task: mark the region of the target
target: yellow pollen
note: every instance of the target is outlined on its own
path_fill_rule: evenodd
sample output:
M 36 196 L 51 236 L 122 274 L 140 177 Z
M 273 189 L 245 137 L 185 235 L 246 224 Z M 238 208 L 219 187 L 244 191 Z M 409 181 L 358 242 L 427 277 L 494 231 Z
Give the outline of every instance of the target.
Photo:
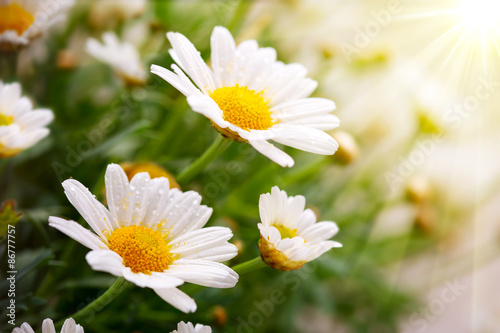
M 0 33 L 10 30 L 16 31 L 18 35 L 21 35 L 33 24 L 34 20 L 33 16 L 22 7 L 16 3 L 12 3 L 6 6 L 0 6 Z
M 262 92 L 257 93 L 256 91 L 248 89 L 246 86 L 242 87 L 237 84 L 236 86 L 219 88 L 213 91 L 210 96 L 217 104 L 223 112 L 223 119 L 245 130 L 265 130 L 274 125 L 269 107 L 262 95 Z
M 276 228 L 277 228 L 280 233 L 281 237 L 281 239 L 290 238 L 292 238 L 296 236 L 297 229 L 292 229 L 294 230 L 289 229 L 289 228 L 282 225 L 272 225 Z
M 110 249 L 118 254 L 122 257 L 124 266 L 128 267 L 135 273 L 142 273 L 150 275 L 153 272 L 163 272 L 174 260 L 174 259 L 162 235 L 159 231 L 155 231 L 147 227 L 133 225 L 114 230 L 108 239 Z
M 7 116 L 0 113 L 0 126 L 7 126 L 12 124 L 13 120 L 13 116 Z

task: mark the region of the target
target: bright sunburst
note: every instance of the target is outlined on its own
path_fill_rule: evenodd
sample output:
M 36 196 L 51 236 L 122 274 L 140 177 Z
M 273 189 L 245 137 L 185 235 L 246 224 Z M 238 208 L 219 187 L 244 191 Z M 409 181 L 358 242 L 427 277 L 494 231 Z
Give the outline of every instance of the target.
M 412 56 L 428 64 L 431 69 L 444 80 L 463 91 L 470 91 L 477 83 L 478 77 L 489 75 L 500 71 L 500 0 L 425 0 L 417 2 L 404 1 L 404 12 L 395 19 L 393 40 L 404 40 L 403 48 Z
M 498 27 L 500 20 L 500 1 L 496 0 L 461 0 L 460 8 L 460 12 L 463 17 L 465 24 L 473 30 L 482 34 L 487 33 L 491 31 L 493 33 L 498 32 Z

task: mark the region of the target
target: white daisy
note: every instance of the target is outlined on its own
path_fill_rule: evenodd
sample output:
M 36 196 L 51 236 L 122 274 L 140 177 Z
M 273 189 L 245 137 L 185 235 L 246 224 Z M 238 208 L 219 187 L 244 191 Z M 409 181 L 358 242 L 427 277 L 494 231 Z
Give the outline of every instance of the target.
M 305 209 L 305 198 L 300 195 L 293 197 L 288 197 L 286 192 L 276 186 L 272 188 L 271 193 L 267 193 L 260 196 L 259 209 L 262 223 L 257 224 L 261 235 L 259 242 L 259 247 L 263 260 L 270 266 L 276 269 L 286 271 L 299 269 L 306 263 L 315 259 L 333 247 L 343 247 L 340 243 L 328 240 L 338 232 L 337 223 L 326 221 L 316 223 L 316 216 L 311 209 Z
M 61 330 L 61 333 L 84 333 L 84 329 L 73 320 L 75 319 L 70 318 L 65 321 Z M 56 333 L 55 328 L 52 320 L 48 318 L 43 321 L 42 328 L 42 333 Z M 21 327 L 13 329 L 12 333 L 35 333 L 31 326 L 27 323 L 22 323 Z
M 0 80 L 0 158 L 15 156 L 23 150 L 32 146 L 49 134 L 49 130 L 45 126 L 53 120 L 53 112 L 47 109 L 39 109 L 33 110 L 33 106 L 30 100 L 26 97 L 21 97 L 21 87 L 19 83 L 5 84 Z
M 233 270 L 220 263 L 236 256 L 238 248 L 227 242 L 232 236 L 231 229 L 224 227 L 214 227 L 202 228 L 207 222 L 212 212 L 211 208 L 201 205 L 201 196 L 194 191 L 182 192 L 176 188 L 170 189 L 168 179 L 163 177 L 153 179 L 145 172 L 136 174 L 130 182 L 122 168 L 115 164 L 109 164 L 105 175 L 106 195 L 109 210 L 94 198 L 88 189 L 76 180 L 70 179 L 63 182 L 65 193 L 69 200 L 87 222 L 95 233 L 83 227 L 76 222 L 54 217 L 49 217 L 49 225 L 64 233 L 92 250 L 86 256 L 87 261 L 94 270 L 103 271 L 122 277 L 138 286 L 151 288 L 163 299 L 184 312 L 193 312 L 197 309 L 194 300 L 175 287 L 187 282 L 215 288 L 231 288 L 237 283 L 238 276 Z
M 195 326 L 190 322 L 187 323 L 181 322 L 179 324 L 178 322 L 177 330 L 172 331 L 171 333 L 211 333 L 212 331 L 211 327 L 199 324 L 195 324 L 197 325 Z
M 140 85 L 146 83 L 146 73 L 140 59 L 139 53 L 133 44 L 126 42 L 120 42 L 115 33 L 110 31 L 103 34 L 103 45 L 93 38 L 88 38 L 86 45 L 86 51 L 95 58 L 109 65 L 115 70 L 118 75 L 122 77 L 127 84 L 136 85 Z
M 90 8 L 89 19 L 92 24 L 96 26 L 100 26 L 104 25 L 109 26 L 110 23 L 116 23 L 117 20 L 126 21 L 134 18 L 143 14 L 146 10 L 147 0 L 94 0 L 92 3 Z
M 74 0 L 0 0 L 0 49 L 16 49 L 19 47 L 27 45 L 29 41 L 46 32 L 52 25 L 65 19 L 68 8 L 74 4 Z
M 191 42 L 182 34 L 170 32 L 167 36 L 173 47 L 171 54 L 177 65 L 172 65 L 173 72 L 156 65 L 151 65 L 151 72 L 158 75 L 171 84 L 187 97 L 187 101 L 193 110 L 206 116 L 223 135 L 241 142 L 249 142 L 256 150 L 282 166 L 292 167 L 294 162 L 291 157 L 273 145 L 268 140 L 318 154 L 332 155 L 339 146 L 334 139 L 323 131 L 333 129 L 339 125 L 339 118 L 329 113 L 336 108 L 333 101 L 321 98 L 307 98 L 317 86 L 317 82 L 306 77 L 307 69 L 299 64 L 285 64 L 276 60 L 276 51 L 272 48 L 259 48 L 256 40 L 247 40 L 236 46 L 233 38 L 228 30 L 222 27 L 214 27 L 211 39 L 211 70 L 203 61 L 199 53 Z M 184 72 L 189 76 L 196 86 L 189 79 Z

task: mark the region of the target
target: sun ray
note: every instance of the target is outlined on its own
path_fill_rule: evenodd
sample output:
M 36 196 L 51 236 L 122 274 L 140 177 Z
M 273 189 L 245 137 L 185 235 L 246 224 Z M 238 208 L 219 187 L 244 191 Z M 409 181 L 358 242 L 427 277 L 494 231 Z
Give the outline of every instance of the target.
M 456 42 L 454 47 L 442 65 L 439 71 L 440 74 L 449 62 L 452 57 L 462 42 L 470 30 L 470 28 L 466 28 L 464 32 L 461 35 L 460 39 Z

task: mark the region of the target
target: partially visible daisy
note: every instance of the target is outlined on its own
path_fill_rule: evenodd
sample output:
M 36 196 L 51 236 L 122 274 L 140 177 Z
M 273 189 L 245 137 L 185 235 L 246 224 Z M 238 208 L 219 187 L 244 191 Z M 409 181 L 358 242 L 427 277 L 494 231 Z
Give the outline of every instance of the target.
M 274 186 L 271 192 L 260 196 L 259 209 L 262 223 L 257 224 L 261 235 L 259 242 L 259 247 L 262 258 L 268 265 L 276 269 L 286 271 L 299 269 L 306 263 L 315 259 L 333 247 L 343 247 L 339 242 L 328 240 L 338 232 L 337 223 L 326 221 L 316 223 L 316 214 L 310 209 L 305 209 L 305 198 L 300 195 L 293 197 L 288 197 L 286 192 Z
M 331 155 L 338 149 L 337 141 L 323 131 L 333 129 L 339 125 L 339 118 L 329 113 L 335 109 L 335 102 L 321 98 L 307 98 L 316 88 L 318 82 L 306 77 L 307 71 L 305 67 L 299 64 L 285 64 L 276 60 L 276 51 L 272 48 L 259 48 L 256 40 L 247 40 L 236 46 L 233 38 L 228 30 L 222 27 L 214 27 L 211 39 L 211 69 L 207 66 L 194 46 L 186 37 L 179 33 L 168 32 L 167 36 L 173 47 L 171 54 L 177 65 L 172 65 L 173 72 L 156 65 L 151 65 L 151 72 L 160 76 L 185 95 L 192 109 L 210 119 L 214 127 L 225 136 L 241 142 L 248 142 L 258 151 L 280 165 L 290 167 L 294 165 L 294 160 L 287 154 L 267 141 L 269 140 L 306 151 L 318 154 Z
M 90 22 L 95 26 L 110 26 L 110 24 L 115 24 L 117 20 L 124 21 L 130 20 L 138 16 L 142 15 L 145 11 L 147 3 L 147 0 L 94 0 L 90 8 L 89 17 Z
M 64 321 L 61 331 L 61 333 L 84 333 L 84 329 L 79 325 L 71 318 Z M 52 320 L 48 318 L 43 321 L 42 326 L 42 333 L 56 333 L 55 328 Z M 35 333 L 31 326 L 27 323 L 22 323 L 21 327 L 13 329 L 12 333 Z
M 197 325 L 195 326 L 190 322 L 187 323 L 181 322 L 179 324 L 178 322 L 177 330 L 172 331 L 171 333 L 211 333 L 212 331 L 211 327 L 199 324 L 195 324 Z
M 140 59 L 139 53 L 133 44 L 126 42 L 120 42 L 117 36 L 114 32 L 110 31 L 103 34 L 102 38 L 103 42 L 102 44 L 97 40 L 93 38 L 88 38 L 86 45 L 86 51 L 95 58 L 111 66 L 119 76 L 123 78 L 126 83 L 132 85 L 143 85 L 146 81 L 146 73 Z
M 136 174 L 130 182 L 122 168 L 115 164 L 109 164 L 105 175 L 106 195 L 109 210 L 94 198 L 88 189 L 76 180 L 70 179 L 63 182 L 66 196 L 91 227 L 94 233 L 84 228 L 76 222 L 54 217 L 49 217 L 49 225 L 64 233 L 92 250 L 86 256 L 87 261 L 94 270 L 103 271 L 122 277 L 138 286 L 151 288 L 164 300 L 184 312 L 195 312 L 196 306 L 195 301 L 176 287 L 186 282 L 217 288 L 233 288 L 239 276 L 230 268 L 221 263 L 236 256 L 238 248 L 227 242 L 232 236 L 231 229 L 224 227 L 212 227 L 204 228 L 213 210 L 200 204 L 201 196 L 194 191 L 182 192 L 175 188 L 170 188 L 168 179 L 163 177 L 153 179 L 145 172 Z
M 2 0 L 0 3 L 0 49 L 16 49 L 29 43 L 29 41 L 37 37 L 47 31 L 52 25 L 65 19 L 68 8 L 74 4 L 74 0 Z
M 21 87 L 19 83 L 5 84 L 0 79 L 0 158 L 10 157 L 18 154 L 23 150 L 32 146 L 49 134 L 49 130 L 44 127 L 53 120 L 53 112 L 47 109 L 37 109 L 33 110 L 33 106 L 30 100 L 26 97 L 21 97 Z

